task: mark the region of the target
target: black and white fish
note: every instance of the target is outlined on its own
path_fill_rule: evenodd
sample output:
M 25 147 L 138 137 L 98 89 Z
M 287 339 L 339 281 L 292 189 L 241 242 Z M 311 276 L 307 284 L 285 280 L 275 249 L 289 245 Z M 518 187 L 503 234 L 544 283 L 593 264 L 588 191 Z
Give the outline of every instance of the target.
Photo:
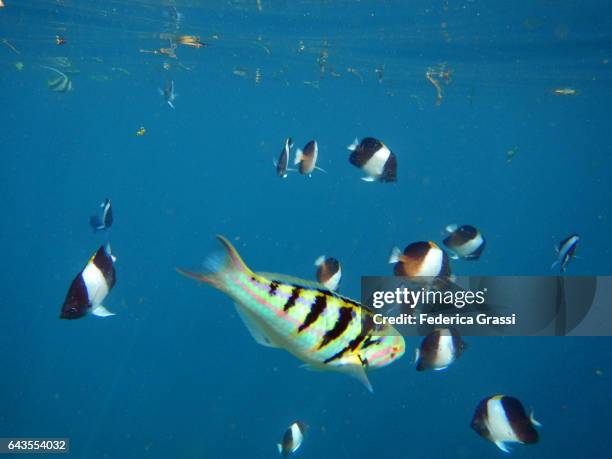
M 55 72 L 58 76 L 54 79 L 52 79 L 47 82 L 47 86 L 54 92 L 61 92 L 63 93 L 71 91 L 73 89 L 72 82 L 67 75 L 57 69 L 56 68 L 44 65 L 41 65 L 41 67 Z
M 486 245 L 486 240 L 478 229 L 470 225 L 466 225 L 458 226 L 457 224 L 447 225 L 445 230 L 450 235 L 443 240 L 444 245 L 449 249 L 449 256 L 454 259 L 476 260 L 479 259 Z
M 103 306 L 102 303 L 115 284 L 116 280 L 116 275 L 114 265 L 116 257 L 112 255 L 110 244 L 105 246 L 101 246 L 77 275 L 71 284 L 63 304 L 61 311 L 60 318 L 65 319 L 78 319 L 90 312 L 94 315 L 101 317 L 105 317 L 115 315 Z
M 299 449 L 302 444 L 307 428 L 306 424 L 299 421 L 297 421 L 291 424 L 283 436 L 282 442 L 277 444 L 277 448 L 280 455 L 287 458 L 289 455 L 294 453 Z
M 276 169 L 277 176 L 283 178 L 287 178 L 287 171 L 292 170 L 288 168 L 290 154 L 290 150 L 293 146 L 292 140 L 290 137 L 285 140 L 284 146 L 280 154 L 278 161 L 273 160 L 273 163 Z
M 561 241 L 556 249 L 558 255 L 558 259 L 552 264 L 551 268 L 554 268 L 558 263 L 560 266 L 561 272 L 565 272 L 568 264 L 573 257 L 579 241 L 581 237 L 577 234 L 574 234 L 566 238 Z
M 420 241 L 409 244 L 402 252 L 398 247 L 394 247 L 389 259 L 389 263 L 394 264 L 394 275 L 406 277 L 415 281 L 419 281 L 419 278 L 450 278 L 451 275 L 449 262 L 447 254 L 432 241 Z
M 312 140 L 305 145 L 303 150 L 299 149 L 296 151 L 296 155 L 295 159 L 294 164 L 298 166 L 298 169 L 301 174 L 310 176 L 315 169 L 324 172 L 326 171 L 317 166 L 318 152 L 318 145 L 316 140 Z
M 371 137 L 366 137 L 361 142 L 356 138 L 352 144 L 347 147 L 352 153 L 349 158 L 350 163 L 364 171 L 366 176 L 361 179 L 368 182 L 378 181 L 383 182 L 397 182 L 397 159 L 395 154 L 383 143 L 379 140 Z
M 444 370 L 460 357 L 466 346 L 458 332 L 454 329 L 436 329 L 423 338 L 419 348 L 416 349 L 415 356 L 415 362 L 417 371 L 431 370 Z
M 160 94 L 164 97 L 168 105 L 173 109 L 175 109 L 174 102 L 178 95 L 175 91 L 175 85 L 173 80 L 169 80 L 168 84 L 166 86 L 163 90 L 159 89 Z
M 511 452 L 506 444 L 510 443 L 533 444 L 538 442 L 540 436 L 534 426 L 542 427 L 535 419 L 532 411 L 528 417 L 520 401 L 513 397 L 502 395 L 495 395 L 484 399 L 478 404 L 471 422 L 471 427 L 481 436 L 494 443 L 498 448 L 507 453 Z
M 113 214 L 112 207 L 110 199 L 106 198 L 100 205 L 102 209 L 102 216 L 90 216 L 90 225 L 94 231 L 106 230 L 112 225 L 113 221 Z
M 322 255 L 315 260 L 315 265 L 317 268 L 316 277 L 318 282 L 324 286 L 329 290 L 333 291 L 337 291 L 342 277 L 342 272 L 340 263 L 336 258 L 330 257 L 326 257 Z

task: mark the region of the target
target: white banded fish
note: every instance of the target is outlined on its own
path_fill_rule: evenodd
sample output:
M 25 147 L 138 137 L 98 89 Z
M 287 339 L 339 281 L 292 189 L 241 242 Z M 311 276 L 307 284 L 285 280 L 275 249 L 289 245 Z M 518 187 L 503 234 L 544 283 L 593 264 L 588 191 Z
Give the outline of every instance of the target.
M 396 156 L 384 143 L 377 139 L 370 137 L 366 137 L 361 142 L 356 138 L 352 144 L 347 147 L 352 153 L 349 158 L 349 162 L 355 166 L 361 169 L 366 173 L 366 177 L 362 177 L 362 180 L 369 182 L 377 181 L 384 182 L 397 182 L 397 160 Z
M 77 275 L 71 284 L 62 307 L 60 317 L 62 319 L 77 319 L 83 317 L 89 312 L 100 317 L 105 317 L 115 315 L 103 306 L 102 303 L 114 286 L 116 281 L 116 274 L 114 266 L 116 259 L 111 252 L 111 248 L 109 244 L 105 246 L 101 246 L 89 260 L 85 266 Z
M 486 241 L 479 230 L 473 226 L 469 225 L 464 225 L 450 224 L 444 230 L 450 235 L 443 240 L 444 245 L 449 249 L 449 256 L 454 259 L 477 260 L 479 259 L 486 245 Z
M 304 422 L 296 421 L 290 425 L 284 434 L 281 443 L 277 443 L 277 450 L 282 457 L 287 457 L 297 451 L 301 446 L 303 442 L 305 433 L 306 433 L 308 427 Z
M 226 238 L 217 236 L 225 251 L 224 257 L 210 257 L 207 263 L 209 271 L 201 274 L 178 269 L 179 273 L 215 287 L 233 299 L 239 314 L 256 341 L 264 346 L 283 348 L 305 363 L 307 368 L 318 370 L 329 370 L 348 374 L 358 378 L 371 392 L 372 388 L 365 371 L 386 366 L 401 357 L 406 349 L 403 337 L 391 326 L 376 327 L 371 312 L 356 302 L 329 290 L 320 285 L 272 274 L 256 273 L 247 267 L 236 250 Z
M 422 340 L 420 347 L 416 349 L 415 355 L 416 371 L 422 371 L 432 369 L 437 371 L 445 369 L 461 356 L 466 347 L 459 333 L 454 329 L 435 329 Z
M 94 231 L 94 232 L 109 229 L 113 222 L 113 214 L 112 207 L 110 199 L 106 198 L 100 205 L 100 208 L 102 208 L 102 217 L 96 216 L 90 216 L 90 225 Z
M 533 444 L 538 442 L 540 436 L 534 426 L 542 427 L 540 423 L 536 421 L 532 411 L 528 417 L 521 402 L 514 397 L 503 395 L 495 395 L 484 399 L 477 405 L 471 424 L 472 429 L 481 436 L 494 443 L 500 449 L 506 453 L 510 452 L 506 444 L 511 443 Z

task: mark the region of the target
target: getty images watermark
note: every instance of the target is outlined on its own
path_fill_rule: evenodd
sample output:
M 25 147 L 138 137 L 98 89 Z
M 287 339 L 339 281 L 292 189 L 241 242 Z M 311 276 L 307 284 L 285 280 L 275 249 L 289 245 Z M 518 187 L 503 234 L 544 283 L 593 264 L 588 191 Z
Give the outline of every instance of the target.
M 441 291 L 423 287 L 417 289 L 405 287 L 397 287 L 393 290 L 378 290 L 373 292 L 371 304 L 376 311 L 391 307 L 398 307 L 399 312 L 408 310 L 411 312 L 400 312 L 396 315 L 380 312 L 374 312 L 373 320 L 376 325 L 434 325 L 438 326 L 479 325 L 516 325 L 516 313 L 505 316 L 483 312 L 474 315 L 462 313 L 448 314 L 448 310 L 455 308 L 460 310 L 466 307 L 475 306 L 485 307 L 487 289 L 474 291 L 457 289 Z M 421 310 L 417 310 L 417 306 L 421 306 Z M 450 286 L 441 286 L 446 289 Z
M 494 335 L 517 336 L 550 335 L 612 336 L 612 276 L 487 276 L 470 276 L 450 280 L 427 278 L 421 278 L 414 282 L 401 277 L 362 277 L 361 302 L 371 313 L 363 316 L 365 320 L 373 321 L 375 326 L 390 333 L 399 333 L 403 335 L 426 335 L 436 328 L 452 327 L 464 335 Z

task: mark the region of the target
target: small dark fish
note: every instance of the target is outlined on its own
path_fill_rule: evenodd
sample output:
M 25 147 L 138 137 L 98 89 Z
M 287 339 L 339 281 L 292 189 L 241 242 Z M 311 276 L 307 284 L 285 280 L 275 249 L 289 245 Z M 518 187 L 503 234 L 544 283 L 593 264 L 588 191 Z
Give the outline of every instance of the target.
M 565 272 L 568 264 L 573 257 L 579 241 L 581 237 L 577 234 L 574 234 L 561 241 L 559 245 L 556 249 L 558 255 L 558 259 L 552 264 L 551 268 L 554 268 L 557 264 L 561 264 L 560 265 L 561 272 Z
M 342 273 L 341 266 L 338 260 L 332 257 L 326 257 L 322 255 L 314 262 L 317 267 L 316 277 L 318 282 L 331 291 L 338 291 L 338 288 L 341 281 Z
M 110 245 L 101 246 L 98 250 L 89 260 L 83 269 L 80 271 L 72 282 L 62 307 L 61 311 L 60 318 L 65 319 L 77 319 L 82 317 L 90 311 L 93 314 L 100 317 L 105 317 L 115 315 L 103 306 L 102 303 L 115 284 L 116 280 L 116 275 L 114 265 L 116 258 L 112 255 Z
M 276 172 L 278 177 L 285 178 L 287 177 L 287 171 L 292 169 L 288 169 L 290 150 L 293 145 L 292 140 L 290 137 L 285 140 L 284 146 L 280 154 L 278 161 L 273 161 L 276 168 Z
M 307 427 L 303 422 L 297 421 L 289 426 L 283 437 L 282 442 L 277 444 L 277 448 L 280 455 L 287 458 L 289 455 L 294 453 L 299 449 L 302 444 Z
M 443 242 L 445 246 L 449 248 L 451 258 L 456 259 L 475 260 L 479 259 L 485 247 L 486 242 L 480 231 L 476 228 L 470 225 L 464 225 L 460 226 L 453 224 L 446 227 L 446 231 L 449 235 Z
M 114 220 L 113 215 L 112 207 L 110 199 L 106 198 L 105 201 L 100 204 L 100 206 L 102 209 L 102 217 L 96 216 L 90 217 L 90 224 L 94 231 L 105 230 L 109 228 L 112 224 Z
M 417 371 L 422 371 L 430 369 L 435 370 L 444 370 L 460 357 L 466 346 L 458 332 L 453 329 L 436 329 L 426 336 L 422 341 L 420 347 L 416 349 L 415 358 L 416 367 Z
M 481 436 L 494 443 L 498 448 L 507 453 L 511 452 L 505 443 L 533 444 L 538 442 L 539 436 L 534 426 L 542 427 L 535 419 L 532 411 L 528 417 L 520 401 L 513 397 L 502 395 L 496 395 L 485 398 L 478 404 L 471 422 L 472 429 Z
M 352 152 L 349 158 L 349 162 L 355 166 L 361 169 L 366 173 L 366 177 L 362 177 L 362 180 L 369 182 L 377 181 L 384 182 L 397 182 L 397 160 L 395 154 L 383 143 L 379 140 L 371 137 L 366 137 L 360 143 L 357 138 L 347 148 Z
M 179 96 L 175 92 L 175 85 L 173 80 L 169 80 L 168 84 L 167 85 L 163 90 L 159 89 L 160 94 L 164 97 L 168 105 L 173 109 L 175 109 L 174 103 L 175 99 Z

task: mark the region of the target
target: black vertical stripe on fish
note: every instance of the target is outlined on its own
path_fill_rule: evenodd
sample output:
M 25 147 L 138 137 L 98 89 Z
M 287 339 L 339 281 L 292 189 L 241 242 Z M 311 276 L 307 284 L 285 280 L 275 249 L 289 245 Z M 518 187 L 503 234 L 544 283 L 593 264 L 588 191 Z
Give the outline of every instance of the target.
M 372 318 L 369 314 L 362 314 L 362 327 L 361 331 L 358 336 L 349 342 L 346 347 L 345 347 L 335 354 L 324 361 L 324 365 L 330 363 L 341 358 L 349 351 L 355 351 L 363 342 L 367 340 L 371 340 L 370 334 L 374 328 L 375 325 Z M 379 340 L 372 340 L 368 346 L 379 342 Z
M 95 255 L 93 259 L 93 263 L 101 272 L 103 276 L 106 281 L 108 289 L 112 289 L 115 284 L 116 279 L 115 274 L 114 262 L 110 254 L 109 254 L 104 246 L 101 246 Z
M 276 295 L 276 292 L 279 286 L 279 282 L 273 280 L 273 281 L 270 282 L 269 287 L 269 294 L 272 296 Z
M 294 306 L 296 302 L 299 297 L 302 290 L 302 288 L 298 286 L 295 286 L 292 291 L 290 296 L 282 309 L 286 312 L 292 307 Z
M 389 157 L 386 162 L 384 166 L 383 172 L 378 181 L 385 182 L 397 182 L 397 160 L 395 154 L 391 152 Z
M 73 281 L 66 296 L 61 312 L 60 318 L 67 319 L 75 319 L 84 316 L 90 306 L 88 292 L 81 271 Z
M 508 396 L 503 396 L 501 400 L 505 416 L 517 437 L 524 443 L 537 443 L 539 438 L 538 432 L 536 430 L 533 426 L 521 402 L 516 398 Z
M 324 311 L 327 305 L 327 297 L 326 293 L 321 295 L 317 295 L 314 302 L 311 306 L 311 309 L 307 315 L 303 323 L 298 327 L 298 334 L 304 330 L 314 323 Z
M 335 323 L 332 329 L 327 331 L 319 344 L 318 349 L 322 349 L 324 347 L 332 341 L 342 335 L 347 329 L 355 316 L 355 309 L 351 307 L 340 307 L 338 318 Z

